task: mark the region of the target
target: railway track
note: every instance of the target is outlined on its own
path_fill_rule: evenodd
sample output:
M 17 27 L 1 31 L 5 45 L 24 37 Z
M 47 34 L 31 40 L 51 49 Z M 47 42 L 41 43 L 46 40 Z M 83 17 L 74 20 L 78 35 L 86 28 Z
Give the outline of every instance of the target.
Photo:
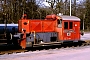
M 86 40 L 82 42 L 80 42 L 76 43 L 78 42 L 72 43 L 66 43 L 62 44 L 58 45 L 60 44 L 56 45 L 57 44 L 53 45 L 48 45 L 50 46 L 43 45 L 36 47 L 36 44 L 33 48 L 31 47 L 32 48 L 20 49 L 14 49 L 4 50 L 2 51 L 1 49 L 0 54 L 1 55 L 7 54 L 10 55 L 8 54 L 18 53 L 27 52 L 32 51 L 32 52 L 37 50 L 41 51 L 39 50 L 44 50 L 55 49 L 59 49 L 63 48 L 61 49 L 66 48 L 72 48 L 76 47 L 74 48 L 80 47 L 89 46 L 90 44 L 90 40 Z
M 23 52 L 27 52 L 28 50 L 19 49 L 17 50 L 12 50 L 4 51 L 0 51 L 0 55 L 7 54 L 19 53 Z

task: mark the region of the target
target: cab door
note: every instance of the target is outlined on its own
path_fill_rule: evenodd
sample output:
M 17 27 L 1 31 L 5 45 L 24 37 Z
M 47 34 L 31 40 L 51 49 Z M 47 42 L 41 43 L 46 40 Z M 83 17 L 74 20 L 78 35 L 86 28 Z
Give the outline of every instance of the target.
M 76 40 L 80 40 L 80 22 L 76 21 L 75 23 L 74 21 L 74 37 L 75 35 L 74 39 Z
M 75 40 L 74 37 L 75 36 L 74 33 L 74 25 L 73 27 L 74 23 L 75 22 L 71 21 L 69 23 L 69 30 L 70 36 L 68 36 L 69 40 Z

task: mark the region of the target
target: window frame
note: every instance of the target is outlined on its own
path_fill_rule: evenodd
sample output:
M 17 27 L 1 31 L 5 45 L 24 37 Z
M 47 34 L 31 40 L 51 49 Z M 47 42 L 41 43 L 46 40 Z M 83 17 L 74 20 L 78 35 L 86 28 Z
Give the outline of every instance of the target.
M 64 22 L 64 29 L 68 29 L 68 25 L 70 24 L 66 21 L 66 22 Z M 67 24 L 66 23 L 67 23 Z M 66 25 L 65 25 L 66 24 Z
M 62 19 L 58 19 L 57 22 L 57 26 L 58 28 L 62 28 Z

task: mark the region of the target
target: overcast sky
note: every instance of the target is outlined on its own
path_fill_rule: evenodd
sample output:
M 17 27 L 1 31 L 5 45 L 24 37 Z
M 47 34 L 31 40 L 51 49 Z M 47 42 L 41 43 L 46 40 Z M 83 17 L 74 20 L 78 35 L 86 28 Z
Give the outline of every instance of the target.
M 46 0 L 38 0 L 36 1 L 40 1 L 36 3 L 41 3 L 39 4 L 43 7 L 50 7 L 50 5 L 46 2 L 44 1 Z M 78 4 L 82 1 L 84 0 L 76 0 L 77 4 Z M 66 0 L 62 0 L 64 1 Z M 49 1 L 50 1 L 51 0 L 49 0 Z

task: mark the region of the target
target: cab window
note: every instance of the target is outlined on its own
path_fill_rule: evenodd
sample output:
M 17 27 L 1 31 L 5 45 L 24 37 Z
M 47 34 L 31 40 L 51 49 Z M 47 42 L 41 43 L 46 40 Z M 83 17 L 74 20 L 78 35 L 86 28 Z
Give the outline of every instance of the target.
M 64 29 L 68 29 L 68 22 L 64 22 Z
M 57 22 L 59 28 L 62 27 L 62 19 L 58 19 Z
M 73 22 L 69 22 L 69 29 L 73 29 Z

